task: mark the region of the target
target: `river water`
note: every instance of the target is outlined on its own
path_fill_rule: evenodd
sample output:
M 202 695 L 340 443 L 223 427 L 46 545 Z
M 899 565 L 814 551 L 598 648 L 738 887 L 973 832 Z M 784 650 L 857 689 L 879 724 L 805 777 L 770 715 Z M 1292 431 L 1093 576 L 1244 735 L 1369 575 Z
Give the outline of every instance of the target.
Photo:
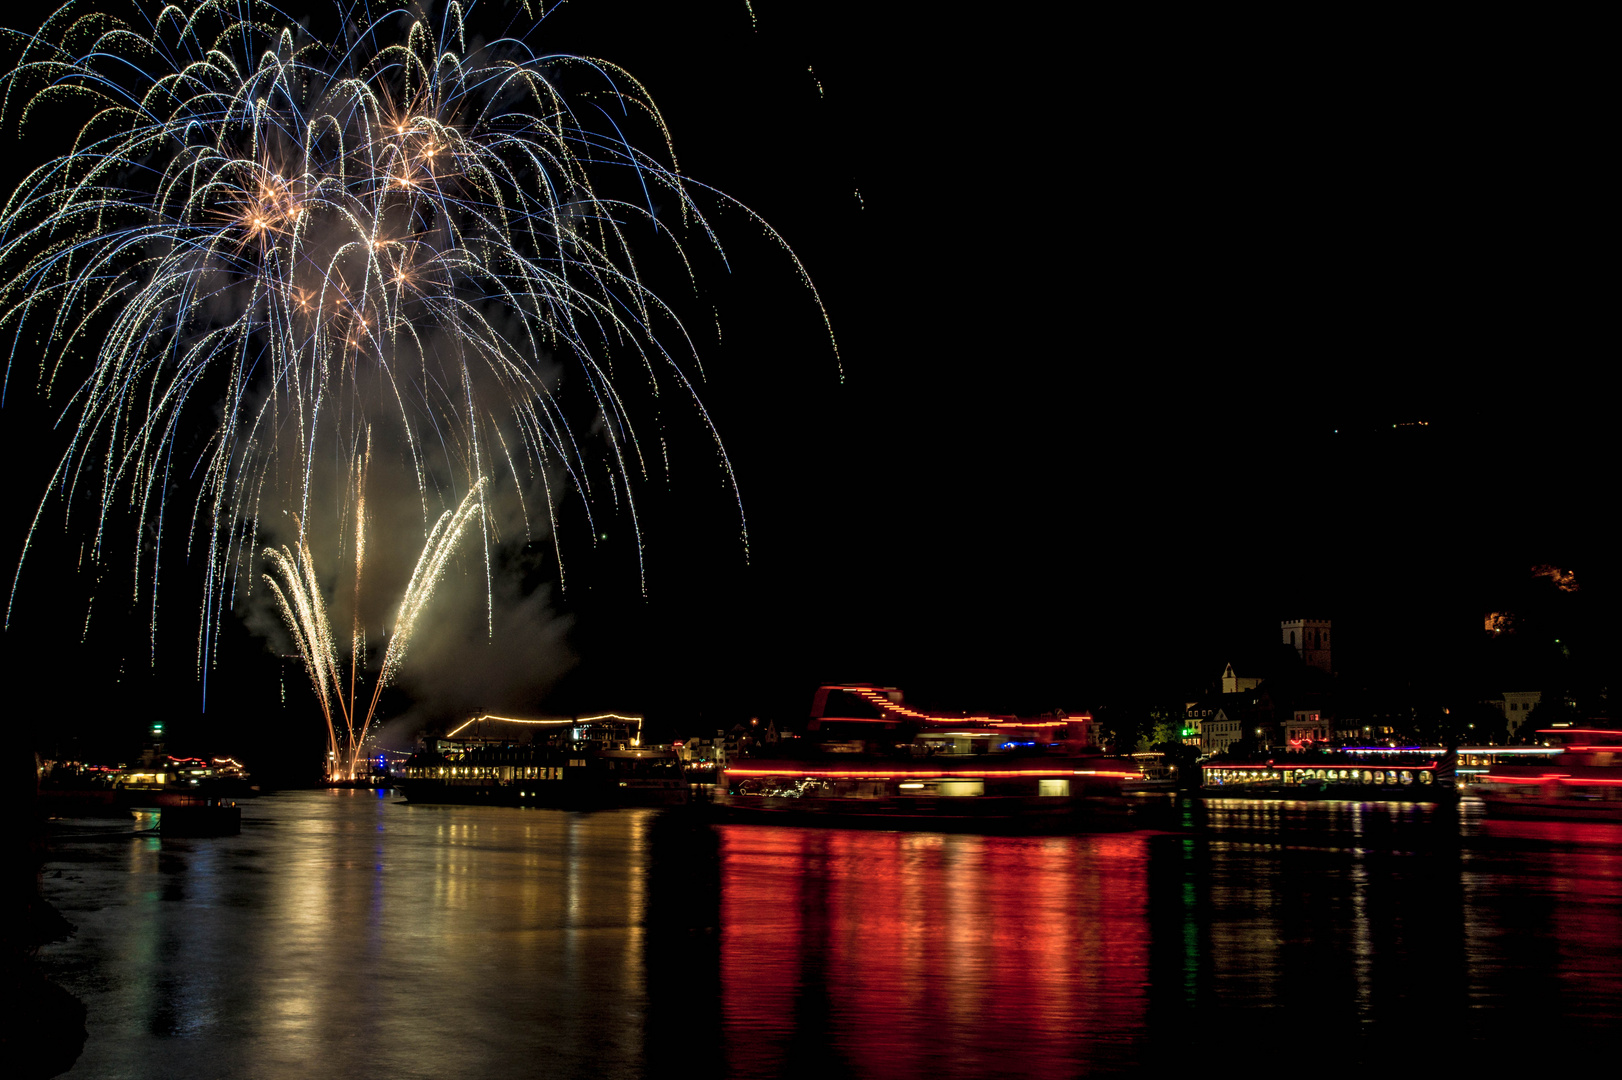
M 1227 801 L 1187 806 L 1168 830 L 1018 837 L 696 824 L 679 815 L 637 809 L 596 813 L 409 805 L 369 792 L 294 792 L 246 801 L 240 837 L 162 841 L 119 822 L 58 822 L 44 892 L 78 933 L 41 951 L 47 974 L 87 1003 L 89 1039 L 69 1077 L 361 1077 L 1072 1077 L 1169 1064 L 1290 1066 L 1311 1074 L 1421 1073 L 1462 1064 L 1499 1065 L 1609 1038 L 1622 1018 L 1622 824 L 1486 822 L 1471 799 L 1457 807 Z

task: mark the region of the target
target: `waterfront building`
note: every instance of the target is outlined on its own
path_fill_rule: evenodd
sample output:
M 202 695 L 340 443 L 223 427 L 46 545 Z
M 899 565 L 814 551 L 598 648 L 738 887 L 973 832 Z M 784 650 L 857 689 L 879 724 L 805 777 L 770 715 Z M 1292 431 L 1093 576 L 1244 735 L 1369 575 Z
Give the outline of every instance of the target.
M 1241 676 L 1237 674 L 1234 664 L 1230 661 L 1226 666 L 1221 677 L 1221 694 L 1233 694 L 1256 689 L 1263 681 L 1261 677 L 1252 675 L 1248 676 Z
M 1321 703 L 1303 705 L 1299 703 L 1292 711 L 1291 717 L 1286 726 L 1286 744 L 1291 749 L 1299 749 L 1325 745 L 1335 738 L 1335 729 L 1327 711 Z
M 1542 696 L 1541 691 L 1505 691 L 1498 703 L 1505 717 L 1508 734 L 1511 738 L 1515 737 L 1520 727 L 1528 718 L 1533 708 L 1541 702 Z

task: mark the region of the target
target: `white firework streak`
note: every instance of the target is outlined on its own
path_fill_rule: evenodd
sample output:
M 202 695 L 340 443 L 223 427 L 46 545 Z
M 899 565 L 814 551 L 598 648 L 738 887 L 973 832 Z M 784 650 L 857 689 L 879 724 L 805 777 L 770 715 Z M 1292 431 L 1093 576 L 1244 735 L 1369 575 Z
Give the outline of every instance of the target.
M 336 698 L 343 709 L 346 729 L 350 728 L 348 706 L 344 699 L 340 670 L 326 610 L 316 578 L 308 544 L 300 543 L 297 556 L 288 547 L 264 549 L 264 558 L 282 577 L 285 587 L 269 572 L 263 577 L 276 597 L 284 618 L 317 695 L 328 730 L 331 760 L 337 761 L 340 748 L 336 725 L 332 713 L 332 698 Z
M 388 684 L 403 659 L 418 619 L 432 595 L 459 540 L 469 525 L 482 511 L 483 480 L 469 491 L 456 511 L 446 511 L 436 524 L 418 561 L 398 610 L 392 634 L 385 652 L 378 687 Z
M 363 642 L 357 614 L 346 697 L 343 673 L 307 543 L 300 546 L 297 558 L 289 548 L 266 548 L 262 556 L 283 576 L 282 584 L 269 572 L 263 578 L 274 592 L 307 670 L 327 722 L 335 779 L 356 779 L 366 738 L 383 690 L 398 672 L 422 612 L 430 600 L 456 546 L 474 519 L 480 516 L 485 482 L 480 478 L 455 510 L 446 510 L 432 528 L 397 611 L 366 713 L 359 717 L 355 687 L 363 657 Z M 340 740 L 331 707 L 333 697 L 339 702 L 345 733 Z M 355 574 L 357 581 L 363 568 L 364 546 L 357 541 Z

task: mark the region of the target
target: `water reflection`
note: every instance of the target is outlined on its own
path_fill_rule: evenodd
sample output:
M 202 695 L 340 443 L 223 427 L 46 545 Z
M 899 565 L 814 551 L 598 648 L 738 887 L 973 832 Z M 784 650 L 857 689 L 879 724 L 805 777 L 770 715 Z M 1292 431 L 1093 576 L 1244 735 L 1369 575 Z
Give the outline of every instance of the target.
M 1465 824 L 1471 839 L 1462 896 L 1470 964 L 1470 997 L 1478 1005 L 1548 1022 L 1562 1042 L 1574 1036 L 1611 1037 L 1622 1008 L 1622 825 L 1606 822 L 1489 820 L 1476 817 Z
M 1218 1064 L 1257 1047 L 1331 1072 L 1408 1062 L 1411 1045 L 1490 1047 L 1495 1063 L 1543 1047 L 1541 1032 L 1556 1031 L 1565 1044 L 1608 1037 L 1622 1011 L 1622 830 L 1607 824 L 1484 821 L 1470 802 L 1459 807 L 1228 801 L 1190 805 L 1174 831 L 1031 838 L 705 825 L 674 815 L 408 806 L 361 793 L 304 793 L 250 802 L 241 837 L 175 841 L 89 829 L 59 842 L 46 893 L 80 931 L 42 954 L 51 974 L 89 1005 L 91 1038 L 71 1076 L 306 1077 L 316 1073 L 413 1077 L 605 1076 L 1048 1077 L 1128 1071 L 1158 1064 Z
M 985 1076 L 1017 1063 L 1026 1076 L 1067 1076 L 1128 1046 L 1143 1024 L 1148 931 L 1145 921 L 1147 838 L 1141 834 L 1045 838 L 981 837 L 739 826 L 722 829 L 722 993 L 728 1075 Z
M 47 880 L 49 896 L 81 930 L 46 958 L 91 1008 L 91 1039 L 72 1075 L 306 1077 L 314 1071 L 396 1076 L 640 1075 L 643 1071 L 645 849 L 650 811 L 591 816 L 556 812 L 407 807 L 359 793 L 308 793 L 249 803 L 240 838 L 161 842 L 153 837 L 68 845 L 64 874 Z

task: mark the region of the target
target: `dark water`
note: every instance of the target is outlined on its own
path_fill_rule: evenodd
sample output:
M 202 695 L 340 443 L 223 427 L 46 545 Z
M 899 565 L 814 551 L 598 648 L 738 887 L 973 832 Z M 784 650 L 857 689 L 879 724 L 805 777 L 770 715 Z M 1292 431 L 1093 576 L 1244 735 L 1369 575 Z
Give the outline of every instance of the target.
M 246 803 L 241 837 L 166 842 L 87 822 L 66 822 L 44 888 L 79 933 L 42 954 L 49 974 L 88 1004 L 90 1039 L 71 1076 L 198 1077 L 1075 1076 L 1175 1063 L 1216 1069 L 1252 1061 L 1312 1073 L 1428 1073 L 1442 1067 L 1546 1059 L 1551 1047 L 1604 1042 L 1622 1019 L 1622 825 L 1483 822 L 1467 801 L 1461 808 L 1231 802 L 1188 808 L 1177 830 L 1031 838 L 731 826 L 711 828 L 647 810 L 598 813 L 409 806 L 361 792 L 282 794 Z

